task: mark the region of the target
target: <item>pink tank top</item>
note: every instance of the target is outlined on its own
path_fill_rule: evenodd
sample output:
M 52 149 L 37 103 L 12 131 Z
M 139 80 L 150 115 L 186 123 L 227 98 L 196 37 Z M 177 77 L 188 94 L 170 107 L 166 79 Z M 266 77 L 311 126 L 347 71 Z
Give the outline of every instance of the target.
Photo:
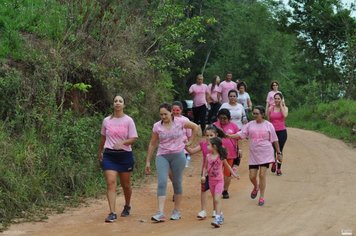
M 276 131 L 281 131 L 286 129 L 285 120 L 285 118 L 280 110 L 279 112 L 274 111 L 274 107 L 272 107 L 270 111 L 269 116 L 270 121 L 274 127 Z

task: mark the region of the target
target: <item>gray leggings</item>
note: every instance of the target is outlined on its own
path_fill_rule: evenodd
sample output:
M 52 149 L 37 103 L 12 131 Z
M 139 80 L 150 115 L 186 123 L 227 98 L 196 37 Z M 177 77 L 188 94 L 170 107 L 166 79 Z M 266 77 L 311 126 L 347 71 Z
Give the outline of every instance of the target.
M 158 179 L 157 196 L 166 196 L 166 190 L 167 186 L 168 174 L 170 169 L 172 170 L 173 178 L 172 183 L 173 181 L 174 194 L 182 194 L 182 184 L 183 172 L 185 168 L 186 159 L 183 150 L 182 152 L 171 154 L 165 154 L 160 156 L 156 156 L 156 167 Z

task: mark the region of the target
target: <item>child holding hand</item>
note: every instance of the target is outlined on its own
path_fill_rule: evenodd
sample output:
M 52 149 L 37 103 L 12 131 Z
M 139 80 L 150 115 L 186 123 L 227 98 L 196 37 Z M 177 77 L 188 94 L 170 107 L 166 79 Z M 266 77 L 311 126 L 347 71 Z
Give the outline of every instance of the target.
M 202 163 L 201 176 L 203 176 L 204 163 L 206 162 L 206 159 L 209 152 L 208 147 L 209 140 L 210 138 L 219 137 L 225 137 L 225 133 L 214 125 L 210 125 L 205 128 L 204 132 L 205 140 L 200 141 L 199 145 L 193 148 L 187 147 L 186 148 L 186 149 L 191 155 L 197 153 L 201 151 L 202 153 Z M 209 190 L 208 177 L 206 172 L 204 176 L 207 180 L 201 183 L 201 211 L 198 213 L 197 218 L 200 219 L 206 219 L 207 215 L 206 209 L 207 203 L 207 191 Z M 215 205 L 214 203 L 213 206 L 213 212 L 212 217 L 214 218 L 216 214 Z
M 221 202 L 224 185 L 224 178 L 223 167 L 228 169 L 233 177 L 238 178 L 238 176 L 233 170 L 226 160 L 227 154 L 226 149 L 222 146 L 222 142 L 219 137 L 216 137 L 209 139 L 208 148 L 209 152 L 205 161 L 203 171 L 201 178 L 201 182 L 204 183 L 206 182 L 206 173 L 209 179 L 208 181 L 210 190 L 213 197 L 214 204 L 217 215 L 216 215 L 214 220 L 211 224 L 216 228 L 218 228 L 223 224 L 224 218 L 222 212 Z

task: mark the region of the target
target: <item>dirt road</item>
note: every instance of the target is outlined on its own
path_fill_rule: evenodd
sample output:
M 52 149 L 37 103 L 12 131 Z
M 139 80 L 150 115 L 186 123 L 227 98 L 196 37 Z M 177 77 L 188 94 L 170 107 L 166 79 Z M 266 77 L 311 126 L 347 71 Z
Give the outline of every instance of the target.
M 155 178 L 151 178 L 145 186 L 133 190 L 132 215 L 126 218 L 120 218 L 116 223 L 108 224 L 103 221 L 108 212 L 106 199 L 94 200 L 89 206 L 66 211 L 66 213 L 49 217 L 47 222 L 12 225 L 9 230 L 0 235 L 63 236 L 84 235 L 88 236 L 93 235 L 187 235 L 272 235 L 341 235 L 341 230 L 346 229 L 352 230 L 356 236 L 356 205 L 355 201 L 356 193 L 356 151 L 339 141 L 314 132 L 290 128 L 288 132 L 288 139 L 284 154 L 283 176 L 277 176 L 268 171 L 267 181 L 266 200 L 265 206 L 261 207 L 257 206 L 257 200 L 251 200 L 249 196 L 252 186 L 248 179 L 247 156 L 248 151 L 246 142 L 242 144 L 245 156 L 240 167 L 241 180 L 233 180 L 230 192 L 230 199 L 223 200 L 223 210 L 225 217 L 225 222 L 222 228 L 214 229 L 210 226 L 211 218 L 202 221 L 196 220 L 196 213 L 200 210 L 199 191 L 199 179 L 200 156 L 193 158 L 191 167 L 186 170 L 184 181 L 184 190 L 185 194 L 182 209 L 183 218 L 178 221 L 169 221 L 157 224 L 151 223 L 150 216 L 156 211 L 156 189 Z M 171 200 L 172 190 L 170 185 L 166 206 L 166 214 L 169 215 L 173 207 Z M 120 209 L 123 205 L 123 197 L 119 195 L 117 203 Z M 211 197 L 209 197 L 209 213 L 211 213 Z

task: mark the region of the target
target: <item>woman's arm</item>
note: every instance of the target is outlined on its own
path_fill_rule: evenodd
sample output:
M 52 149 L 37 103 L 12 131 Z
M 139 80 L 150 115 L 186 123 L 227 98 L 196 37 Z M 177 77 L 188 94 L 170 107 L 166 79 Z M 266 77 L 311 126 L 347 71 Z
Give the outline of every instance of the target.
M 223 160 L 224 167 L 228 169 L 233 177 L 238 178 L 240 177 L 236 174 L 228 163 L 226 159 Z
M 201 148 L 199 144 L 198 146 L 191 148 L 193 147 L 190 147 L 186 146 L 185 148 L 190 155 L 192 155 L 199 152 L 200 150 L 201 152 Z
M 199 130 L 199 126 L 196 124 L 190 121 L 187 121 L 185 122 L 183 127 L 186 129 L 191 129 L 192 131 L 192 135 L 188 142 L 187 141 L 186 146 L 190 146 L 195 140 L 197 136 Z
M 103 158 L 103 153 L 104 145 L 106 140 L 106 136 L 102 135 L 101 134 L 100 143 L 99 141 L 98 156 L 98 160 L 101 162 Z
M 129 138 L 125 140 L 119 141 L 115 143 L 113 148 L 119 150 L 119 149 L 123 149 L 124 144 L 126 146 L 128 146 L 134 144 L 138 138 L 136 137 L 132 138 Z
M 158 145 L 159 138 L 157 133 L 152 132 L 151 139 L 148 148 L 146 159 L 146 163 L 145 172 L 146 174 L 150 174 L 151 171 L 150 166 L 151 159 L 153 155 L 153 153 L 157 147 Z
M 281 111 L 285 119 L 286 117 L 287 119 L 288 113 L 288 107 L 285 106 L 284 100 L 282 100 L 281 103 Z
M 282 154 L 280 150 L 279 143 L 278 141 L 274 141 L 273 144 L 277 152 L 277 160 L 278 162 L 282 162 Z
M 252 109 L 252 102 L 250 98 L 248 98 L 247 101 L 247 103 L 249 111 L 253 110 Z

